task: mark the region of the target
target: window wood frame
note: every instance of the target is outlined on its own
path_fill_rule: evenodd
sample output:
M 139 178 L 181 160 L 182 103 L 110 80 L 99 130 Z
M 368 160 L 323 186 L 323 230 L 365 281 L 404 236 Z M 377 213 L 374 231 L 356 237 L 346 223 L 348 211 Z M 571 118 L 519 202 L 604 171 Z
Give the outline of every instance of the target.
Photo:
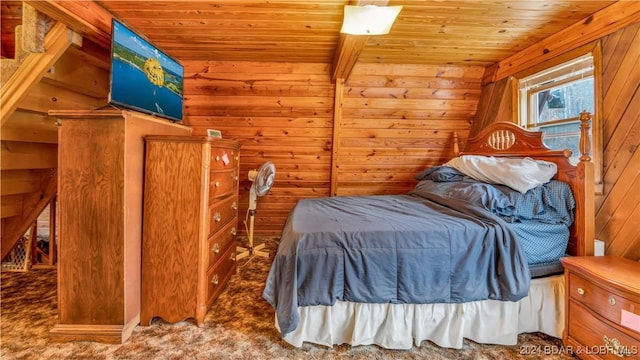
M 595 194 L 603 194 L 603 141 L 602 128 L 603 130 L 602 107 L 603 102 L 602 93 L 602 79 L 603 75 L 601 42 L 598 40 L 585 45 L 548 60 L 535 65 L 525 70 L 519 72 L 513 75 L 514 80 L 512 83 L 513 105 L 512 103 L 513 118 L 517 124 L 521 124 L 520 113 L 520 106 L 521 102 L 519 87 L 519 80 L 550 68 L 572 60 L 581 56 L 591 53 L 593 57 L 594 73 L 594 112 L 592 115 L 591 129 L 592 133 L 591 155 L 594 166 L 594 174 Z

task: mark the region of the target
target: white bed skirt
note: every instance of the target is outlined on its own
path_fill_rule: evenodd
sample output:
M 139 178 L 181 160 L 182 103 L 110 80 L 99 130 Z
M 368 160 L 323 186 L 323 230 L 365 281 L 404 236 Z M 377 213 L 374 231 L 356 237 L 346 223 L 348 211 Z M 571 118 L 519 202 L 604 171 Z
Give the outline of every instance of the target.
M 330 347 L 337 344 L 364 345 L 374 344 L 389 349 L 409 349 L 414 345 L 419 346 L 423 340 L 429 340 L 442 347 L 462 348 L 464 338 L 480 343 L 516 345 L 519 333 L 541 332 L 561 339 L 564 326 L 564 308 L 565 288 L 563 275 L 532 279 L 529 295 L 517 302 L 489 300 L 452 304 L 369 304 L 337 301 L 334 306 L 315 306 L 299 307 L 300 321 L 298 327 L 283 339 L 295 347 L 301 347 L 305 341 Z

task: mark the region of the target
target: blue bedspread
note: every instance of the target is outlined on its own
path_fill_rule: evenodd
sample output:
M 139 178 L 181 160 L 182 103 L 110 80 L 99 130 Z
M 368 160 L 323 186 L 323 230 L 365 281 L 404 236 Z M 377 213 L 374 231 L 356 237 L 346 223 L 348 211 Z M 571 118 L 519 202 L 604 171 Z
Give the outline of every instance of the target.
M 418 183 L 412 192 L 417 194 L 433 193 L 449 198 L 461 199 L 483 208 L 499 216 L 508 223 L 511 229 L 515 232 L 527 258 L 528 265 L 558 261 L 565 253 L 570 233 L 569 228 L 574 220 L 575 200 L 568 184 L 560 181 L 554 180 L 528 191 L 524 194 L 503 185 L 488 184 L 467 178 L 455 177 L 456 173 L 445 167 L 437 167 L 434 172 L 424 172 L 439 181 L 423 180 Z
M 408 195 L 336 197 L 301 200 L 291 212 L 284 227 L 279 247 L 266 282 L 263 296 L 276 310 L 280 330 L 283 336 L 295 329 L 298 323 L 297 306 L 333 305 L 336 300 L 358 302 L 389 303 L 453 303 L 489 299 L 516 301 L 527 295 L 530 282 L 530 275 L 526 259 L 514 233 L 498 215 L 468 202 L 417 190 Z

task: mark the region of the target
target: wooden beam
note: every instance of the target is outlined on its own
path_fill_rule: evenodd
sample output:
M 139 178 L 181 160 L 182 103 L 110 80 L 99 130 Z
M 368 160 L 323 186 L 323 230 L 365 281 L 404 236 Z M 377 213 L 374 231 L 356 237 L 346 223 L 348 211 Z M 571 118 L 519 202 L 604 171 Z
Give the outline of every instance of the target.
M 57 261 L 57 207 L 56 196 L 53 196 L 49 204 L 49 262 L 48 266 L 54 266 Z
M 107 104 L 106 94 L 104 98 L 98 98 L 60 86 L 50 81 L 44 77 L 29 91 L 28 96 L 20 102 L 18 110 L 45 114 L 52 110 L 77 109 L 93 109 Z
M 567 28 L 499 62 L 493 76 L 486 77 L 484 81 L 494 82 L 517 73 L 536 64 L 558 56 L 563 53 L 576 48 L 603 37 L 629 25 L 640 22 L 640 6 L 638 2 L 632 1 L 619 1 Z
M 97 98 L 107 98 L 109 90 L 109 70 L 105 70 L 92 66 L 87 66 L 86 57 L 82 56 L 82 50 L 76 47 L 72 47 L 52 66 L 51 70 L 44 75 L 43 80 L 55 85 Z M 106 54 L 107 60 L 110 56 Z
M 24 2 L 41 12 L 60 22 L 64 23 L 70 28 L 105 48 L 110 48 L 111 36 L 111 23 L 113 15 L 97 3 L 93 1 L 54 1 L 32 0 Z
M 332 154 L 330 174 L 330 190 L 329 192 L 331 196 L 337 196 L 337 177 L 339 168 L 338 157 L 340 146 L 340 131 L 342 120 L 342 109 L 344 93 L 344 87 L 345 81 L 339 78 L 336 82 L 334 97 L 334 111 L 332 145 Z
M 24 195 L 23 210 L 28 210 L 27 213 L 23 213 L 22 216 L 14 216 L 2 219 L 2 235 L 0 241 L 0 255 L 2 259 L 11 251 L 19 239 L 36 220 L 39 215 L 52 199 L 55 195 L 57 190 L 57 171 L 53 168 L 50 173 L 43 177 L 40 191 Z
M 2 179 L 0 183 L 0 194 L 3 198 L 10 195 L 20 195 L 38 191 L 41 185 L 42 174 L 48 170 L 42 170 L 28 169 L 26 170 L 16 170 L 2 171 L 0 175 Z
M 58 140 L 57 135 L 58 129 L 56 119 L 39 113 L 24 111 L 17 109 L 12 115 L 10 120 L 3 125 L 0 134 L 0 140 L 7 141 L 17 141 L 56 144 Z M 3 183 L 6 179 L 2 178 Z
M 336 51 L 334 55 L 332 81 L 335 82 L 339 79 L 346 81 L 356 63 L 361 52 L 365 46 L 369 38 L 369 35 L 355 35 L 343 34 L 341 33 Z M 350 5 L 360 6 L 369 5 L 386 6 L 389 0 L 359 0 L 357 1 L 350 1 Z
M 21 215 L 22 213 L 24 198 L 24 194 L 16 194 L 12 195 L 2 196 L 1 200 L 0 209 L 0 217 L 2 219 Z
M 17 70 L 7 82 L 0 90 L 0 124 L 4 124 L 15 110 L 18 104 L 39 81 L 50 68 L 60 57 L 72 43 L 74 37 L 72 32 L 62 23 L 57 23 L 49 32 L 45 38 L 45 53 L 31 53 L 27 55 Z
M 43 39 L 46 33 L 47 22 L 50 21 L 45 15 L 39 12 L 34 8 L 23 2 L 22 5 L 22 26 L 20 39 L 15 39 L 21 41 L 21 45 L 20 46 L 24 52 L 28 52 L 41 53 L 45 51 Z
M 347 80 L 352 70 L 355 65 L 362 50 L 370 37 L 367 35 L 356 35 L 340 34 L 338 48 L 336 51 L 333 64 L 333 70 L 332 81 L 336 81 L 338 79 Z
M 2 141 L 0 144 L 0 152 L 1 170 L 45 169 L 57 167 L 57 144 L 35 143 L 16 141 Z

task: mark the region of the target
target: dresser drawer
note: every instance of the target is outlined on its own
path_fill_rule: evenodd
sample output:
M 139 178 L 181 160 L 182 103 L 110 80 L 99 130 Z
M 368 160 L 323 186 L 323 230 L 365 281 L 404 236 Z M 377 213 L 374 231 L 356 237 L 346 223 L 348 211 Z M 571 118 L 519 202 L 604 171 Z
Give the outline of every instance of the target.
M 233 178 L 234 171 L 226 171 L 224 172 L 210 172 L 209 193 L 209 198 L 211 199 L 228 195 L 236 192 L 237 188 L 237 181 Z
M 571 273 L 569 276 L 569 290 L 570 298 L 590 308 L 599 315 L 617 324 L 621 324 L 621 315 L 623 310 L 640 315 L 640 304 L 634 302 L 599 286 L 591 281 L 589 281 L 578 275 Z
M 217 170 L 234 169 L 238 161 L 238 151 L 222 148 L 212 147 L 211 151 L 210 166 L 210 170 Z
M 211 304 L 216 297 L 223 291 L 225 286 L 234 272 L 236 264 L 235 257 L 236 248 L 233 244 L 222 256 L 222 260 L 207 272 L 207 299 L 207 303 Z
M 568 337 L 573 339 L 579 343 L 581 347 L 573 350 L 581 357 L 585 355 L 594 355 L 604 359 L 620 359 L 620 355 L 628 359 L 638 359 L 638 344 L 640 340 L 626 334 L 603 321 L 595 316 L 582 305 L 570 299 L 569 309 Z
M 221 259 L 223 254 L 225 253 L 232 244 L 235 244 L 236 232 L 237 234 L 236 226 L 237 220 L 235 217 L 233 221 L 230 222 L 213 236 L 209 238 L 208 242 L 209 256 L 208 264 L 207 268 L 209 268 Z
M 209 231 L 208 235 L 209 237 L 219 230 L 224 226 L 230 221 L 237 218 L 237 211 L 238 207 L 237 196 L 234 195 L 209 205 L 209 215 L 210 219 L 209 224 Z

